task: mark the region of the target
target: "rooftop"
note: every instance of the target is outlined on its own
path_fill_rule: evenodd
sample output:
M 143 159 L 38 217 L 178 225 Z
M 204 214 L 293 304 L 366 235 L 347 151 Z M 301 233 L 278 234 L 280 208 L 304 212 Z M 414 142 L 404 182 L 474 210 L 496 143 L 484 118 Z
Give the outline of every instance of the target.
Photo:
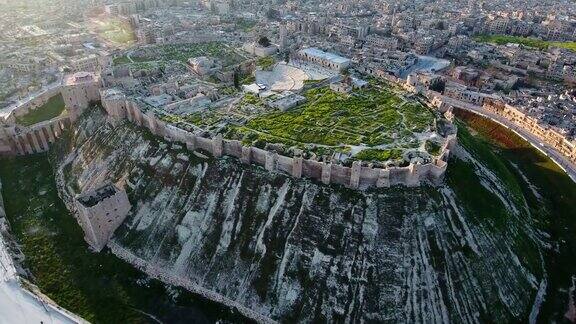
M 98 76 L 96 74 L 88 72 L 78 72 L 73 74 L 65 76 L 64 83 L 66 85 L 71 85 L 84 83 L 97 81 L 98 80 Z
M 110 184 L 105 185 L 92 191 L 87 192 L 80 195 L 76 198 L 84 207 L 92 207 L 104 200 L 115 195 L 119 191 L 114 185 Z
M 347 58 L 343 57 L 336 54 L 322 51 L 317 48 L 312 47 L 310 48 L 306 48 L 301 50 L 301 53 L 304 53 L 308 55 L 320 58 L 341 64 L 344 63 L 349 62 L 351 61 Z

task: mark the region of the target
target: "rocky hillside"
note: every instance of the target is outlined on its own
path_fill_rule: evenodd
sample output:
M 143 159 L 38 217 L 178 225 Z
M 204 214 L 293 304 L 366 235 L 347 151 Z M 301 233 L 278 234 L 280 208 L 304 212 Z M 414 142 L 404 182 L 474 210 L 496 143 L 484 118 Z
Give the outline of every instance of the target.
M 126 221 L 115 234 L 114 241 L 146 260 L 164 268 L 166 272 L 186 278 L 274 319 L 308 321 L 476 322 L 480 321 L 509 322 L 537 315 L 540 297 L 547 288 L 542 256 L 546 243 L 545 236 L 533 229 L 533 219 L 518 181 L 495 155 L 482 146 L 475 146 L 473 137 L 463 130 L 460 135 L 462 144 L 451 161 L 445 184 L 440 187 L 394 188 L 360 192 L 267 172 L 256 166 L 246 167 L 233 158 L 204 159 L 186 151 L 179 145 L 162 142 L 143 130 L 124 122 L 111 125 L 98 108 L 83 117 L 72 133 L 53 150 L 52 157 L 63 197 L 68 201 L 74 194 L 109 179 L 125 184 L 133 207 Z

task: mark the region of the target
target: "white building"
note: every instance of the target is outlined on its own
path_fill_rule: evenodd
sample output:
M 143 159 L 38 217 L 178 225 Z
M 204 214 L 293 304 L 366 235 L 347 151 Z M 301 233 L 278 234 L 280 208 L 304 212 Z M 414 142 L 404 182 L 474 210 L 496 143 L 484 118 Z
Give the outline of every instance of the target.
M 325 52 L 316 48 L 306 48 L 299 51 L 298 54 L 299 58 L 305 61 L 315 63 L 327 68 L 335 70 L 341 71 L 349 67 L 351 63 L 351 60 L 333 53 Z

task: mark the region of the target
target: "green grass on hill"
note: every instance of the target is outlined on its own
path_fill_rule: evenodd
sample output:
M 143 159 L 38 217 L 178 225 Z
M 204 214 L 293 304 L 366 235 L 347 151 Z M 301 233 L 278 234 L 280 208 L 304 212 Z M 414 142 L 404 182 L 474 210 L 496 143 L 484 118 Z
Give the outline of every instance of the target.
M 477 42 L 494 43 L 500 45 L 502 45 L 510 43 L 523 45 L 529 47 L 536 48 L 542 50 L 548 49 L 550 47 L 556 47 L 568 49 L 576 52 L 576 42 L 560 42 L 546 41 L 535 38 L 530 37 L 526 37 L 503 35 L 481 35 L 474 38 Z
M 561 317 L 566 307 L 566 302 L 570 297 L 567 292 L 569 287 L 573 284 L 573 276 L 576 271 L 576 239 L 576 213 L 573 206 L 576 199 L 576 185 L 561 168 L 549 158 L 512 132 L 482 117 L 468 113 L 458 112 L 457 116 L 476 132 L 475 138 L 482 141 L 483 145 L 474 144 L 477 151 L 480 146 L 490 148 L 495 156 L 500 159 L 499 173 L 509 179 L 512 175 L 520 185 L 511 186 L 511 194 L 516 195 L 520 189 L 533 216 L 525 221 L 533 223 L 535 228 L 540 232 L 539 236 L 547 242 L 552 242 L 555 248 L 547 250 L 543 257 L 546 265 L 547 281 L 546 297 L 539 311 L 538 321 L 547 322 L 554 318 Z M 483 202 L 476 197 L 476 201 L 486 210 L 486 217 L 492 217 L 489 202 Z M 461 132 L 461 127 L 458 134 L 460 143 L 464 138 L 468 143 L 471 135 L 467 132 Z M 524 255 L 533 266 L 540 262 L 538 256 L 530 255 Z M 450 160 L 449 171 L 458 168 L 458 164 Z M 468 188 L 475 187 L 463 180 L 462 175 L 458 175 Z M 530 249 L 524 249 L 518 254 L 524 254 Z M 531 269 L 535 274 L 539 269 Z M 493 165 L 489 165 L 490 169 L 494 170 Z M 558 310 L 562 310 L 559 316 Z
M 158 281 L 150 279 L 144 274 L 105 250 L 99 253 L 90 252 L 83 238 L 83 232 L 58 195 L 53 173 L 46 154 L 40 154 L 29 156 L 0 159 L 0 176 L 6 214 L 13 234 L 26 258 L 23 265 L 32 273 L 34 282 L 41 291 L 61 306 L 93 323 L 152 323 L 157 322 L 145 313 L 152 314 L 162 322 L 176 322 L 196 323 L 215 322 L 220 319 L 240 321 L 226 309 L 212 302 L 201 299 L 179 288 L 174 287 L 168 288 Z
M 434 115 L 430 110 L 416 103 L 403 103 L 401 98 L 389 91 L 382 89 L 372 89 L 360 90 L 349 96 L 334 92 L 327 88 L 312 89 L 305 94 L 308 100 L 305 104 L 286 112 L 275 112 L 264 114 L 253 119 L 238 131 L 243 132 L 250 130 L 275 142 L 290 144 L 297 142 L 305 144 L 310 143 L 332 146 L 365 144 L 369 146 L 393 143 L 395 135 L 406 139 L 412 136 L 412 131 L 421 131 L 433 125 Z
M 61 115 L 65 112 L 65 107 L 63 98 L 61 94 L 59 94 L 49 99 L 44 105 L 34 110 L 32 110 L 25 115 L 16 118 L 16 122 L 21 125 L 26 126 L 34 125 L 34 124 L 52 119 Z

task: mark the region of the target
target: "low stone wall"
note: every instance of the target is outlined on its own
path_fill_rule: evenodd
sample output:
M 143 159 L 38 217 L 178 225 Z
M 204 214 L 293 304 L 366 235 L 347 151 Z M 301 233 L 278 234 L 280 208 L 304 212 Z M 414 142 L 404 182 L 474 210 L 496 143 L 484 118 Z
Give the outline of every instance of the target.
M 161 265 L 153 264 L 137 256 L 128 250 L 116 243 L 112 241 L 107 244 L 114 255 L 130 264 L 136 268 L 142 271 L 151 277 L 172 285 L 182 287 L 205 298 L 238 310 L 242 315 L 259 323 L 276 323 L 275 321 L 265 316 L 250 309 L 235 301 L 220 294 L 195 283 L 190 280 L 173 274 L 166 270 Z
M 282 172 L 298 178 L 303 177 L 319 180 L 326 184 L 335 183 L 354 189 L 365 189 L 371 187 L 389 187 L 394 185 L 417 186 L 425 182 L 436 184 L 441 182 L 446 170 L 449 153 L 456 142 L 456 134 L 449 135 L 441 149 L 439 156 L 434 158 L 432 162 L 427 164 L 411 164 L 405 167 L 374 168 L 366 166 L 362 166 L 360 161 L 355 161 L 351 167 L 293 157 L 284 156 L 255 147 L 243 146 L 240 141 L 223 139 L 220 135 L 213 138 L 205 138 L 166 123 L 158 118 L 150 111 L 143 113 L 136 102 L 126 99 L 109 101 L 104 98 L 102 103 L 109 115 L 116 117 L 125 116 L 129 120 L 137 125 L 147 128 L 154 134 L 163 137 L 169 141 L 184 143 L 189 150 L 201 149 L 217 157 L 227 155 L 239 158 L 244 164 L 257 164 L 272 172 Z

